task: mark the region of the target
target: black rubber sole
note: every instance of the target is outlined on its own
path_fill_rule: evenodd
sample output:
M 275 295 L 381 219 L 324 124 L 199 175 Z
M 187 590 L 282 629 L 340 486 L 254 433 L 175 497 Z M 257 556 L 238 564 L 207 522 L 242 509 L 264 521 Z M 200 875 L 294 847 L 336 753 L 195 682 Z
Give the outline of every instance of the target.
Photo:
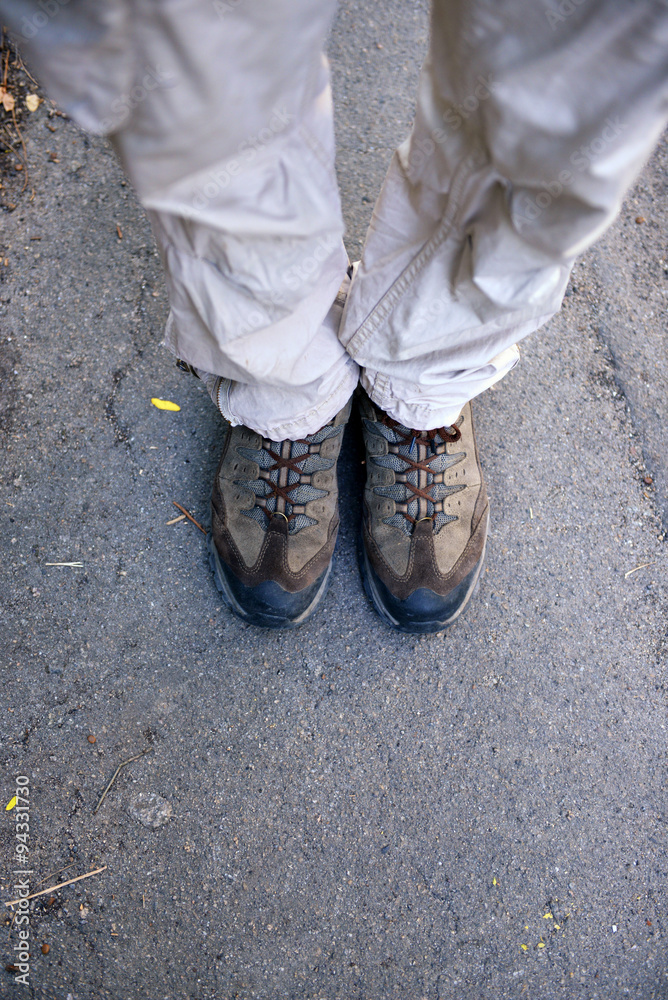
M 316 582 L 305 591 L 292 594 L 271 580 L 253 587 L 247 587 L 227 570 L 221 561 L 211 533 L 207 537 L 209 560 L 216 586 L 223 600 L 233 613 L 245 622 L 261 628 L 285 629 L 296 628 L 308 621 L 317 610 L 327 592 L 331 577 L 332 562 Z
M 370 564 L 364 543 L 362 530 L 358 537 L 358 557 L 363 586 L 375 609 L 384 622 L 397 631 L 410 634 L 434 634 L 449 629 L 465 610 L 477 588 L 485 557 L 486 543 L 479 561 L 453 592 L 445 598 L 425 588 L 419 589 L 403 602 L 395 598 L 377 575 Z

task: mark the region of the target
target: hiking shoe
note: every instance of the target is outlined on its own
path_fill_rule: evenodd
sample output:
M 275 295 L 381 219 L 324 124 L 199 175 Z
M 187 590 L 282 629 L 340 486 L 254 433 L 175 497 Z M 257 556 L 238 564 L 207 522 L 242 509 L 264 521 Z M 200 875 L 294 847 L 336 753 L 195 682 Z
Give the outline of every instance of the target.
M 360 393 L 360 406 L 366 449 L 367 478 L 360 550 L 360 564 L 365 589 L 382 619 L 399 631 L 413 633 L 439 632 L 452 624 L 468 603 L 479 577 L 483 563 L 488 523 L 488 503 L 477 452 L 469 402 L 453 426 L 427 431 L 411 430 L 389 417 L 364 394 Z
M 345 425 L 351 409 L 350 401 L 329 424 L 302 440 L 274 442 L 244 426 L 230 427 L 214 483 L 212 498 L 212 531 L 208 538 L 210 561 L 219 591 L 231 610 L 248 623 L 265 627 L 292 627 L 302 624 L 315 612 L 327 589 L 339 523 L 336 467 Z

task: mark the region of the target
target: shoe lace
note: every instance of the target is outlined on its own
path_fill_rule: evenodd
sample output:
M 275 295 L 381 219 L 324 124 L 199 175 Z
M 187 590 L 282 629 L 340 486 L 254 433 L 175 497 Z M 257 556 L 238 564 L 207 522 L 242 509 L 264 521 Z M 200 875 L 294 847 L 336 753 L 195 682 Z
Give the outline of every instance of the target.
M 394 500 L 396 512 L 384 521 L 399 528 L 411 535 L 418 521 L 432 519 L 434 533 L 440 531 L 445 524 L 457 519 L 456 515 L 446 514 L 444 508 L 445 498 L 463 489 L 464 485 L 450 485 L 445 482 L 445 475 L 450 468 L 465 458 L 466 452 L 448 453 L 446 445 L 461 440 L 460 419 L 456 424 L 431 430 L 417 430 L 406 427 L 384 413 L 378 421 L 370 427 L 385 438 L 388 444 L 388 455 L 370 457 L 376 465 L 393 470 L 396 482 L 389 486 L 376 486 L 373 491 Z
M 334 464 L 334 460 L 325 458 L 320 454 L 322 442 L 343 432 L 343 425 L 335 426 L 332 421 L 314 434 L 300 439 L 276 442 L 263 438 L 261 449 L 236 447 L 237 454 L 259 465 L 259 479 L 235 480 L 235 484 L 251 490 L 255 495 L 255 504 L 251 509 L 241 511 L 244 515 L 256 520 L 265 531 L 271 519 L 276 515 L 284 517 L 288 523 L 288 530 L 291 535 L 310 525 L 317 524 L 317 520 L 307 515 L 305 511 L 306 504 L 327 495 L 328 491 L 314 487 L 311 480 L 314 472 L 330 469 Z

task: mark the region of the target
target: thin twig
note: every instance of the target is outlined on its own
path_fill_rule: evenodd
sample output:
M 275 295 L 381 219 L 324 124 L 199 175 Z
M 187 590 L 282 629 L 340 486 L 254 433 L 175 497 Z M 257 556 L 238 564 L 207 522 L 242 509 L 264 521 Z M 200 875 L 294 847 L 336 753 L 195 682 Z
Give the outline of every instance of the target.
M 25 65 L 19 53 L 17 51 L 16 55 L 19 62 L 14 64 L 23 72 L 24 72 L 35 85 L 36 87 L 40 87 L 38 83 L 31 74 Z
M 205 529 L 200 525 L 188 511 L 177 502 L 173 501 L 173 504 L 203 533 L 206 535 L 207 533 Z
M 52 566 L 77 567 L 82 567 L 85 565 L 81 562 L 49 562 L 44 564 L 47 566 Z
M 8 145 L 4 139 L 0 137 L 0 142 L 4 147 L 7 152 L 13 155 L 16 155 L 16 151 L 13 145 Z M 7 128 L 7 127 L 4 123 L 3 126 L 6 130 L 11 139 L 11 134 Z
M 51 877 L 56 874 L 58 874 L 63 871 L 67 870 L 77 864 L 77 862 L 76 862 L 57 870 L 53 871 L 49 873 L 43 878 L 38 881 L 35 886 L 38 886 Z
M 56 891 L 66 886 L 74 883 L 98 873 L 106 870 L 107 865 L 56 885 L 52 886 L 23 898 L 23 899 L 28 900 Z M 22 902 L 22 898 L 10 901 L 4 903 L 6 907 L 11 907 Z
M 126 760 L 119 764 L 108 784 L 101 795 L 93 812 L 93 816 L 97 813 L 108 792 L 115 781 L 118 775 L 123 768 L 130 763 L 138 759 L 150 751 L 153 747 L 148 747 L 140 753 Z
M 634 573 L 643 568 L 653 565 L 653 562 L 646 562 L 646 563 L 639 565 L 625 573 L 625 578 L 627 578 Z
M 28 185 L 29 172 L 27 151 L 22 133 L 19 127 L 16 116 L 15 107 L 12 107 L 12 120 L 22 146 L 24 157 L 24 169 L 25 173 L 24 182 L 21 192 L 22 195 Z
M 14 105 L 11 110 L 12 120 L 23 149 L 24 155 L 24 166 L 25 174 L 23 187 L 21 193 L 24 191 L 28 183 L 28 163 L 27 152 L 21 131 L 18 124 Z M 7 88 L 8 68 L 10 52 L 9 47 L 6 52 L 3 74 L 2 91 L 7 94 Z M 11 152 L 15 155 L 15 150 L 11 149 Z

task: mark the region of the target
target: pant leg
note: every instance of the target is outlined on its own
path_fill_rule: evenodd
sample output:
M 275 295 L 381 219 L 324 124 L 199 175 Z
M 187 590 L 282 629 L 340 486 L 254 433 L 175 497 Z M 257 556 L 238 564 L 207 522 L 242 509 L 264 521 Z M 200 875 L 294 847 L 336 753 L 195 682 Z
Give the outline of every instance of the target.
M 342 241 L 343 225 L 335 175 L 331 98 L 322 46 L 335 5 L 333 0 L 171 0 L 109 0 L 105 5 L 86 0 L 60 7 L 59 0 L 2 0 L 3 8 L 22 48 L 53 94 L 84 127 L 109 135 L 143 206 L 147 209 L 165 268 L 171 308 L 166 337 L 168 348 L 193 366 L 225 377 L 218 398 L 225 416 L 275 439 L 302 437 L 317 430 L 345 404 L 357 383 L 358 369 L 336 337 L 342 306 L 334 302 L 349 265 Z
M 515 342 L 545 323 L 560 307 L 572 263 L 609 225 L 668 119 L 668 8 L 665 3 L 591 0 L 561 4 L 547 0 L 434 0 L 430 51 L 420 79 L 416 120 L 410 136 L 394 155 L 372 218 L 363 257 L 353 281 L 340 332 L 342 343 L 362 368 L 361 380 L 375 402 L 407 426 L 430 428 L 453 422 L 464 403 L 501 377 L 517 362 Z

